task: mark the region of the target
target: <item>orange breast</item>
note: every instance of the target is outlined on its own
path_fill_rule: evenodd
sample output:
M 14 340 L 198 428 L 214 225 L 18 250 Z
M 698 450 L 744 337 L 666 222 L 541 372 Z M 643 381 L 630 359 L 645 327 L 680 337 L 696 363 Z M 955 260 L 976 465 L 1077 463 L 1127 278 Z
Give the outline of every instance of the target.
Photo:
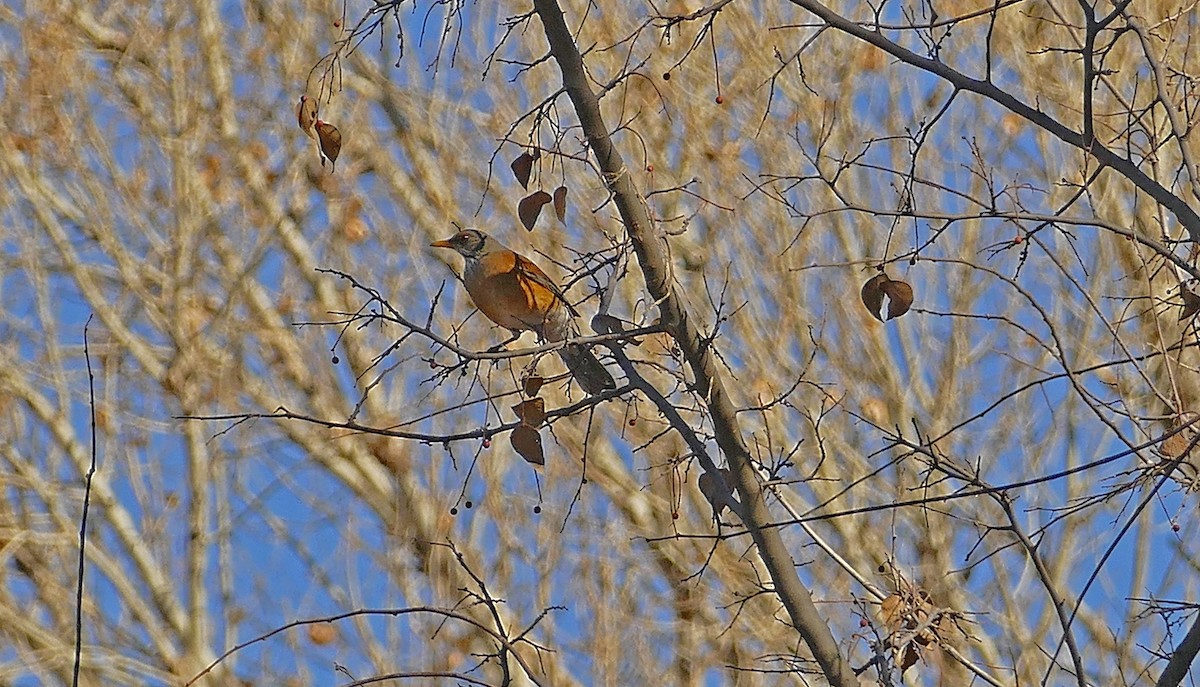
M 532 330 L 547 338 L 563 338 L 549 335 L 561 330 L 565 312 L 564 304 L 547 284 L 548 280 L 538 268 L 526 259 L 510 251 L 498 251 L 482 256 L 469 267 L 464 275 L 464 282 L 476 307 L 495 323 L 514 331 Z

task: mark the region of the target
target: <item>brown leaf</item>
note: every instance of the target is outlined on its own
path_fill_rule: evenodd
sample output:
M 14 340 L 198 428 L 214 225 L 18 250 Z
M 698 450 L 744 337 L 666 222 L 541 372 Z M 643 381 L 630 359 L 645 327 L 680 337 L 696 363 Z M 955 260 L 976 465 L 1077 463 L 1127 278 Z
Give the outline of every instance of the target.
M 316 100 L 308 97 L 307 95 L 302 95 L 297 106 L 297 117 L 299 127 L 311 138 L 315 138 L 313 127 L 317 120 L 318 108 L 318 104 Z
M 607 313 L 600 312 L 595 315 L 590 323 L 592 330 L 598 334 L 620 333 L 627 330 L 620 319 Z
M 1186 411 L 1181 413 L 1177 421 L 1172 425 L 1171 430 L 1175 430 L 1186 425 L 1182 430 L 1178 431 L 1167 438 L 1159 445 L 1159 452 L 1167 458 L 1177 458 L 1188 452 L 1196 438 L 1197 431 L 1200 430 L 1200 423 L 1196 422 L 1197 417 L 1195 413 L 1190 411 Z
M 1184 454 L 1188 449 L 1190 443 L 1186 430 L 1172 435 L 1160 443 L 1159 450 L 1163 455 L 1169 458 L 1176 458 Z
M 528 183 L 531 176 L 532 168 L 535 157 L 526 151 L 514 159 L 510 165 L 514 175 L 523 188 L 528 188 Z
M 903 615 L 904 605 L 901 595 L 897 593 L 893 593 L 884 599 L 880 605 L 880 613 L 883 624 L 890 632 L 896 632 L 900 627 L 900 623 Z
M 871 314 L 878 320 L 883 321 L 881 313 L 883 297 L 882 285 L 890 280 L 887 275 L 881 272 L 870 279 L 862 286 L 861 293 L 861 298 L 864 305 Z
M 568 189 L 564 186 L 557 187 L 553 194 L 553 199 L 554 209 L 557 217 L 560 222 L 565 222 L 566 208 L 567 210 L 566 200 Z
M 332 643 L 336 640 L 338 635 L 336 627 L 329 623 L 325 622 L 308 625 L 308 636 L 310 641 L 316 645 L 327 645 Z
M 732 492 L 733 486 L 732 471 L 728 468 L 718 468 L 719 472 L 724 481 L 724 485 L 717 479 L 716 475 L 706 471 L 699 476 L 698 485 L 701 492 L 712 506 L 714 519 L 717 519 L 733 500 Z
M 518 209 L 518 215 L 523 225 L 527 230 L 532 231 L 540 214 L 542 207 L 551 201 L 552 197 L 544 191 L 538 191 L 524 198 L 519 202 Z
M 1181 313 L 1179 317 L 1179 322 L 1188 319 L 1196 315 L 1200 310 L 1200 295 L 1196 294 L 1186 287 L 1181 287 L 1181 294 L 1183 301 L 1183 305 Z
M 880 284 L 880 289 L 889 299 L 887 318 L 889 320 L 894 319 L 908 312 L 914 300 L 913 288 L 906 282 L 898 280 L 889 280 Z
M 331 169 L 334 167 L 342 146 L 342 135 L 336 126 L 318 119 L 315 124 L 322 154 L 331 161 Z
M 544 382 L 543 378 L 537 375 L 532 375 L 524 380 L 524 394 L 529 397 L 533 397 L 537 395 Z
M 341 235 L 350 243 L 359 243 L 366 239 L 369 235 L 369 230 L 364 220 L 356 214 L 351 216 L 342 223 L 341 228 Z
M 510 441 L 514 449 L 529 463 L 540 466 L 544 465 L 544 458 L 540 434 L 537 429 L 523 424 L 514 429 L 510 435 Z
M 545 400 L 539 397 L 523 401 L 517 405 L 512 407 L 512 409 L 523 425 L 535 428 L 540 426 L 545 418 Z
M 902 673 L 917 663 L 919 658 L 919 654 L 914 644 L 910 642 L 904 646 L 899 663 Z

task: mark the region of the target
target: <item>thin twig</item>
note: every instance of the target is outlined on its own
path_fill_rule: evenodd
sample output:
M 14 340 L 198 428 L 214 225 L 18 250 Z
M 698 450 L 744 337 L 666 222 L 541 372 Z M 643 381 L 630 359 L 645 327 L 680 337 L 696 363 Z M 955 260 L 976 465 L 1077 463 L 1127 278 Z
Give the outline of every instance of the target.
M 86 532 L 92 480 L 97 465 L 96 417 L 94 379 L 94 374 L 91 366 L 88 333 L 92 319 L 90 315 L 84 327 L 84 350 L 89 382 L 89 398 L 91 441 L 91 457 L 89 469 L 86 475 L 79 538 L 79 554 L 77 576 L 74 661 L 72 680 L 72 687 L 78 687 L 82 653 L 82 613 L 85 561 Z

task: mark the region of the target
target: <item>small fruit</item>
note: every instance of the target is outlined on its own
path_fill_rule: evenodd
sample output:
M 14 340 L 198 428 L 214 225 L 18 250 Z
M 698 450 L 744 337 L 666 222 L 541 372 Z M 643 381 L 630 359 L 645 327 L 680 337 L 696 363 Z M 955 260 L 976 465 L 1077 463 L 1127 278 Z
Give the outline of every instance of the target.
M 717 95 L 715 99 L 716 104 L 720 105 L 724 103 L 724 99 L 722 95 Z

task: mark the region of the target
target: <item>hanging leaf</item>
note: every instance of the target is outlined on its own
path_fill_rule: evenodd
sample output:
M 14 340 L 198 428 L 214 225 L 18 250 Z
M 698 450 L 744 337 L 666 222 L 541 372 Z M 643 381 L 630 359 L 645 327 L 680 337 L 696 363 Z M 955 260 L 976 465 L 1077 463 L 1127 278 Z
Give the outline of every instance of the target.
M 534 156 L 527 152 L 514 159 L 510 165 L 514 175 L 523 188 L 527 189 L 529 180 L 531 176 L 533 163 L 535 160 Z
M 537 395 L 545 380 L 540 375 L 530 375 L 524 382 L 524 395 L 528 397 L 533 397 Z
M 316 129 L 322 153 L 324 157 L 329 159 L 331 163 L 331 170 L 335 168 L 335 164 L 342 146 L 342 135 L 336 126 L 318 119 L 315 124 Z
M 891 320 L 903 315 L 911 308 L 914 298 L 913 289 L 907 282 L 896 280 L 888 280 L 879 287 L 888 299 L 888 306 L 887 319 Z
M 1181 287 L 1181 294 L 1183 301 L 1183 305 L 1181 313 L 1179 317 L 1179 321 L 1189 319 L 1197 314 L 1200 310 L 1200 295 L 1196 294 L 1186 287 Z
M 532 464 L 539 466 L 544 465 L 544 458 L 540 434 L 537 429 L 523 424 L 515 428 L 510 435 L 510 441 L 514 449 L 523 459 Z
M 535 428 L 540 426 L 543 422 L 545 418 L 545 402 L 543 398 L 538 397 L 523 401 L 517 405 L 511 408 L 523 425 Z
M 367 225 L 360 215 L 356 214 L 349 217 L 342 223 L 340 228 L 342 237 L 350 243 L 359 243 L 365 240 L 369 235 L 369 230 Z
M 719 468 L 718 472 L 724 481 L 724 485 L 713 473 L 707 471 L 701 474 L 698 479 L 698 485 L 700 490 L 713 509 L 713 518 L 717 519 L 733 500 L 733 482 L 732 473 L 729 468 Z
M 874 317 L 882 322 L 896 318 L 906 313 L 910 309 L 914 299 L 912 287 L 904 281 L 890 279 L 886 274 L 881 272 L 870 279 L 864 284 L 861 290 L 861 298 L 865 306 Z M 887 311 L 885 317 L 883 310 L 885 300 L 887 304 Z
M 1172 431 L 1184 427 L 1165 439 L 1158 447 L 1161 454 L 1168 458 L 1176 458 L 1182 456 L 1192 448 L 1192 444 L 1200 427 L 1200 423 L 1196 422 L 1196 413 L 1189 411 L 1182 412 L 1177 422 L 1172 425 Z
M 1170 436 L 1160 443 L 1159 450 L 1163 455 L 1169 458 L 1175 458 L 1184 454 L 1188 449 L 1190 443 L 1184 432 L 1179 432 Z
M 566 186 L 561 186 L 556 188 L 553 194 L 553 199 L 554 209 L 557 217 L 560 222 L 565 222 L 566 208 L 566 199 L 568 190 Z
M 919 654 L 913 642 L 908 642 L 899 653 L 901 654 L 898 663 L 902 673 L 917 663 L 919 658 Z
M 338 634 L 336 627 L 327 622 L 308 625 L 308 632 L 309 640 L 315 645 L 323 646 L 328 645 L 337 640 Z
M 317 120 L 318 110 L 318 104 L 316 100 L 308 97 L 307 95 L 302 95 L 297 106 L 297 117 L 299 126 L 306 135 L 315 139 L 316 137 L 313 131 L 313 127 Z
M 542 207 L 551 201 L 552 197 L 544 191 L 538 191 L 520 200 L 518 207 L 518 215 L 523 225 L 527 230 L 532 231 L 540 214 Z
M 880 602 L 880 612 L 881 618 L 886 629 L 890 632 L 895 632 L 900 628 L 904 608 L 903 599 L 899 593 L 893 593 Z
M 883 321 L 881 313 L 883 298 L 882 284 L 890 280 L 885 273 L 879 273 L 871 278 L 862 286 L 861 293 L 861 299 L 868 311 L 877 319 Z

